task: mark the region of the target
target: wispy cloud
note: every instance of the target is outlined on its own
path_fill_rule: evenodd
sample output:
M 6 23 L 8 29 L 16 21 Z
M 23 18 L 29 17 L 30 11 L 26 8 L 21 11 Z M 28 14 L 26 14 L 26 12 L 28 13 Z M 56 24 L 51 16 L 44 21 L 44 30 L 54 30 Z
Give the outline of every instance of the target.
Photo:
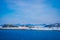
M 8 9 L 13 10 L 13 12 L 5 15 L 4 17 L 3 15 L 2 22 L 7 23 L 51 23 L 58 22 L 60 20 L 57 13 L 58 13 L 58 9 L 52 7 L 52 5 L 51 5 L 45 2 L 48 2 L 45 0 L 32 0 L 34 1 L 30 0 L 28 1 L 26 0 L 6 0 L 7 5 Z

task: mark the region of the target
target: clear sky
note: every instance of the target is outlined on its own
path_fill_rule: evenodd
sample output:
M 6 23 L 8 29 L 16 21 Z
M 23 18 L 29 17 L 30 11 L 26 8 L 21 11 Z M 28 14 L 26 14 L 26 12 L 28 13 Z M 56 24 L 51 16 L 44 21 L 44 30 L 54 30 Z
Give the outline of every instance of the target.
M 0 24 L 10 23 L 11 24 L 21 24 L 19 23 L 24 24 L 28 24 L 32 23 L 33 24 L 46 23 L 55 23 L 60 22 L 60 0 L 0 0 Z

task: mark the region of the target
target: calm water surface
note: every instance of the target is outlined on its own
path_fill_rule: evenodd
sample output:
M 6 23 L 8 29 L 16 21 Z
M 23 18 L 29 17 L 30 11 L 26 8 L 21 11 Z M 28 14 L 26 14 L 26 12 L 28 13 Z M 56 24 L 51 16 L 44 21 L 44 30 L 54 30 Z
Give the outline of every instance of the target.
M 35 30 L 0 30 L 0 40 L 60 40 L 60 31 L 49 31 L 43 30 L 45 31 L 39 30 L 41 31 L 37 30 L 39 31 Z

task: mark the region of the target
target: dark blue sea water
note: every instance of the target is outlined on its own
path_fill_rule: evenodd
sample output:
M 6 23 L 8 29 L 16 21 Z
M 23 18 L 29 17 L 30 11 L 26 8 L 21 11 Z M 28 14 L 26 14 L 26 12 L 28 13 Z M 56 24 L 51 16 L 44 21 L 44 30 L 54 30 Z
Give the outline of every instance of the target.
M 60 40 L 60 31 L 45 31 L 39 30 L 41 31 L 33 30 L 0 30 L 0 40 Z

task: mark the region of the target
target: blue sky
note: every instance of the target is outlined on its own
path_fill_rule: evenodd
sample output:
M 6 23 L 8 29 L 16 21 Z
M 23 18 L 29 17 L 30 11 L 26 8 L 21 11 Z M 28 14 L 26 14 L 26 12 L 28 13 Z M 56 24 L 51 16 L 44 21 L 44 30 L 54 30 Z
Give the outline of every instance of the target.
M 51 23 L 55 23 L 60 22 L 60 0 L 0 0 L 0 24 L 8 24 L 6 23 L 13 24 L 21 24 L 19 23 L 24 24 L 31 24 L 29 23 L 33 24 L 46 23 L 46 24 Z

